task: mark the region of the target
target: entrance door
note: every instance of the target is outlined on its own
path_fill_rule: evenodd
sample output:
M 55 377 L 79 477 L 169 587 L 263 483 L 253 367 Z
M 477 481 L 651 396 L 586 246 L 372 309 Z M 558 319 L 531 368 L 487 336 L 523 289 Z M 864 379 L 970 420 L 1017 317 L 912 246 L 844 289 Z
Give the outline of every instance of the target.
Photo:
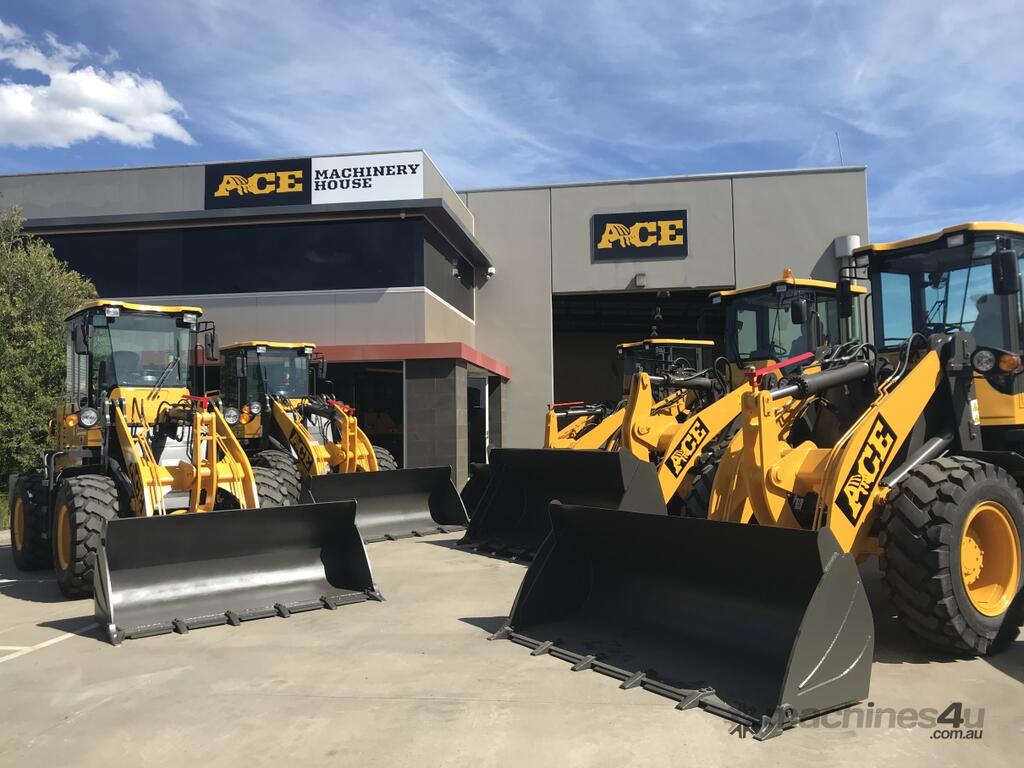
M 484 463 L 487 459 L 487 450 L 489 445 L 487 381 L 486 377 L 468 376 L 467 381 L 467 413 L 469 462 L 474 463 Z

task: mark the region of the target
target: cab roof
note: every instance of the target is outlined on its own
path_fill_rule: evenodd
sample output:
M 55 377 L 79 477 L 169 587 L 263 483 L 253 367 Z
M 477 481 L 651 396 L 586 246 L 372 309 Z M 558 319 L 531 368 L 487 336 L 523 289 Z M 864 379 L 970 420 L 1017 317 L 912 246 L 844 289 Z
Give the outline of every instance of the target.
M 315 349 L 316 345 L 312 342 L 290 342 L 251 340 L 237 342 L 221 346 L 220 349 L 223 351 L 240 348 L 250 348 L 258 346 L 263 346 L 280 349 L 297 349 L 310 347 Z
M 617 345 L 617 349 L 623 350 L 645 345 L 668 345 L 691 346 L 701 346 L 710 347 L 714 346 L 714 342 L 710 340 L 678 339 L 670 338 L 662 338 L 651 338 L 636 342 L 622 343 Z
M 178 314 L 186 312 L 195 313 L 197 316 L 203 314 L 202 308 L 191 306 L 169 305 L 151 305 L 104 299 L 96 299 L 83 304 L 66 316 L 65 321 L 91 309 L 106 307 L 117 307 L 123 310 L 169 314 Z
M 837 287 L 836 282 L 805 278 L 794 278 L 787 268 L 784 272 L 782 277 L 769 283 L 735 289 L 715 291 L 709 295 L 713 298 L 729 297 L 775 289 L 778 286 L 789 286 L 801 288 L 817 288 L 835 291 Z M 851 291 L 855 294 L 864 294 L 868 292 L 866 287 L 851 284 Z
M 934 242 L 948 235 L 964 232 L 1005 233 L 1024 235 L 1024 225 L 1009 222 L 993 221 L 974 221 L 947 227 L 938 232 L 902 240 L 870 244 L 856 248 L 852 253 L 856 254 L 890 251 Z

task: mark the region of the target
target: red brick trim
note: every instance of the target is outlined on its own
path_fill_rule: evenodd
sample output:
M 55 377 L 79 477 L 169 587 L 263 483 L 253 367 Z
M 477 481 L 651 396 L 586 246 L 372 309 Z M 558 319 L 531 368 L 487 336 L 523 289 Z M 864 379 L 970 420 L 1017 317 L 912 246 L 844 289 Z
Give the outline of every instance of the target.
M 461 359 L 480 367 L 505 379 L 511 379 L 510 369 L 507 365 L 489 356 L 462 342 L 434 342 L 432 343 L 345 345 L 329 345 L 316 347 L 329 362 L 382 361 L 429 359 Z

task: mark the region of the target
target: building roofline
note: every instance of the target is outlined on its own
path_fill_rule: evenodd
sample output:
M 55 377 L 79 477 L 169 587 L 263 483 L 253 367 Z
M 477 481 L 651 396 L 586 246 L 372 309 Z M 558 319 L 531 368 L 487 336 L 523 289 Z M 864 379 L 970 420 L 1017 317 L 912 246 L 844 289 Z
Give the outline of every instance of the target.
M 860 165 L 810 168 L 780 169 L 753 171 L 725 172 L 687 175 L 673 175 L 619 179 L 613 179 L 514 186 L 516 185 L 464 189 L 456 190 L 460 194 L 467 194 L 487 192 L 517 191 L 636 184 L 661 183 L 677 181 L 695 181 L 777 176 L 805 175 L 831 173 L 866 172 L 868 166 Z
M 257 162 L 272 162 L 300 158 L 344 157 L 348 156 L 396 154 L 410 152 L 422 152 L 437 167 L 426 151 L 420 148 L 392 149 L 376 151 L 306 154 L 296 154 L 268 157 L 207 160 L 193 162 L 149 165 L 56 170 L 40 171 L 33 171 L 22 173 L 0 173 L 0 179 L 75 174 L 159 170 L 198 167 L 202 168 L 209 165 L 238 164 Z

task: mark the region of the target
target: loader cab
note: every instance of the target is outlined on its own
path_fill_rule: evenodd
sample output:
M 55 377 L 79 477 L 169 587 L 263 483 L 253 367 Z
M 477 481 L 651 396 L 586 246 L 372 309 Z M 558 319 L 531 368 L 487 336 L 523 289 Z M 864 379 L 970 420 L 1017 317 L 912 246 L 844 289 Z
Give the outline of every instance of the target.
M 316 392 L 315 375 L 321 378 L 315 345 L 309 342 L 246 341 L 222 347 L 221 382 L 221 394 L 226 402 L 239 409 L 240 417 L 236 432 L 241 437 L 259 437 L 260 412 L 266 407 L 269 397 L 290 402 L 306 400 Z
M 198 333 L 208 331 L 212 336 L 212 325 L 199 321 L 203 310 L 194 307 L 145 305 L 109 300 L 96 300 L 84 304 L 66 318 L 66 396 L 56 412 L 50 429 L 58 449 L 78 448 L 99 449 L 104 443 L 104 430 L 107 426 L 107 401 L 123 399 L 133 423 L 152 423 L 161 404 L 175 403 L 188 394 Z M 68 453 L 57 460 L 58 465 L 63 466 L 77 462 Z
M 623 397 L 627 396 L 630 390 L 633 375 L 639 371 L 654 375 L 661 375 L 691 371 L 701 371 L 711 367 L 713 363 L 714 341 L 706 340 L 652 338 L 637 342 L 619 344 L 616 348 L 617 354 L 623 365 Z
M 1019 259 L 1024 253 L 1024 226 L 1002 222 L 970 222 L 917 238 L 865 246 L 854 251 L 854 258 L 862 264 L 866 261 L 871 287 L 875 346 L 884 354 L 898 352 L 913 334 L 929 335 L 959 331 L 971 332 L 978 346 L 1020 354 L 1023 339 L 1021 294 L 1019 290 L 1007 291 L 993 282 L 993 259 L 999 251 L 1016 251 L 1019 276 Z M 1018 375 L 1012 379 L 1010 392 L 999 394 L 983 376 L 976 375 L 975 382 L 983 426 L 1012 426 L 1024 424 L 1024 408 L 1017 406 L 1018 396 L 1024 392 L 1024 379 Z
M 848 312 L 842 312 L 839 287 L 834 282 L 794 277 L 787 268 L 780 279 L 769 283 L 741 289 L 718 291 L 711 295 L 713 304 L 725 304 L 726 315 L 725 355 L 735 373 L 747 366 L 757 368 L 860 337 L 859 303 L 853 300 Z M 864 286 L 848 285 L 848 291 L 854 298 L 868 293 Z

